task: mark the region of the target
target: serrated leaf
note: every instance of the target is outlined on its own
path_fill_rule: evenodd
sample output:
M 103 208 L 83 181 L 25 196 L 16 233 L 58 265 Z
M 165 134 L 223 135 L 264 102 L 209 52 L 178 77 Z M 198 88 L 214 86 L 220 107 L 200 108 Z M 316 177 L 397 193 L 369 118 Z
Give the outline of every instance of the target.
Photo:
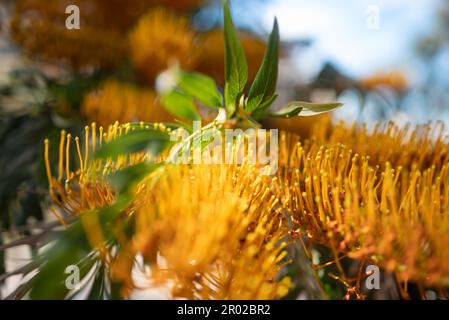
M 294 101 L 287 104 L 286 106 L 275 112 L 270 113 L 270 116 L 275 117 L 281 117 L 288 118 L 296 116 L 311 116 L 331 111 L 342 106 L 342 104 L 337 102 L 331 103 L 312 103 L 300 101 Z
M 102 145 L 95 153 L 95 157 L 99 159 L 111 158 L 115 158 L 119 155 L 124 154 L 129 154 L 142 151 L 150 152 L 155 157 L 169 145 L 169 137 L 167 133 L 149 128 L 151 129 L 138 130 L 132 131 L 113 140 Z
M 237 103 L 245 88 L 248 78 L 248 66 L 244 51 L 234 26 L 229 7 L 229 1 L 224 1 L 223 10 L 224 8 L 224 27 L 225 49 L 225 104 L 229 117 L 235 112 Z
M 164 106 L 169 112 L 175 116 L 194 121 L 195 120 L 200 120 L 200 116 L 197 111 L 195 106 L 194 99 L 191 97 L 174 90 L 169 92 L 165 93 L 161 96 L 161 101 Z
M 275 19 L 272 31 L 270 35 L 264 58 L 262 64 L 250 89 L 248 96 L 248 101 L 245 107 L 245 111 L 249 113 L 254 111 L 265 105 L 273 97 L 275 93 L 278 75 L 279 44 L 280 39 L 277 19 Z
M 222 95 L 218 90 L 215 81 L 211 78 L 207 76 L 200 73 L 187 72 L 183 71 L 178 71 L 178 87 L 186 94 L 196 99 L 204 105 L 208 107 L 218 108 L 222 106 Z

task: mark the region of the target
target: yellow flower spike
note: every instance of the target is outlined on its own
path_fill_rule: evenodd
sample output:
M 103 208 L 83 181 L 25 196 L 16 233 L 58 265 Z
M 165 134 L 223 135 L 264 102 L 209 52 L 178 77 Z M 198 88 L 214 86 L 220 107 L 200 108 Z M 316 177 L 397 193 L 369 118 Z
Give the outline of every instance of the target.
M 84 160 L 83 167 L 86 168 L 87 168 L 87 164 L 89 153 L 89 146 L 90 142 L 89 133 L 89 126 L 85 126 L 85 145 Z
M 44 152 L 45 162 L 47 177 L 50 189 L 52 189 L 53 183 L 53 178 L 52 178 L 50 162 L 49 157 L 49 140 L 47 139 L 45 139 L 44 144 Z
M 406 77 L 403 72 L 398 70 L 394 70 L 396 71 L 385 72 L 374 74 L 367 78 L 363 79 L 359 81 L 360 86 L 365 90 L 374 90 L 380 88 L 384 88 L 386 87 L 394 90 L 398 92 L 403 92 L 408 88 L 409 84 Z
M 99 7 L 101 0 L 79 0 L 75 2 L 80 8 L 82 27 L 74 32 L 65 28 L 61 28 L 66 18 L 65 8 L 72 3 L 64 0 L 48 0 L 44 2 L 33 0 L 18 0 L 13 12 L 11 22 L 11 38 L 20 45 L 26 53 L 34 57 L 42 58 L 49 62 L 62 63 L 71 67 L 76 70 L 83 70 L 89 68 L 108 67 L 113 66 L 124 59 L 126 55 L 126 45 L 116 40 L 124 35 L 118 22 L 122 20 L 126 23 L 132 22 L 138 17 L 129 17 L 120 10 L 110 10 L 106 11 Z M 109 22 L 102 17 L 112 18 Z M 114 20 L 114 24 L 109 23 Z
M 67 182 L 70 181 L 70 149 L 71 133 L 67 134 L 67 138 L 66 149 L 65 153 L 66 165 L 65 170 L 66 168 L 66 180 Z
M 94 121 L 98 124 L 105 126 L 117 120 L 122 123 L 136 121 L 138 120 L 148 122 L 168 122 L 173 121 L 173 117 L 157 101 L 155 92 L 149 89 L 144 89 L 128 84 L 113 80 L 108 80 L 101 84 L 99 88 L 89 93 L 84 99 L 81 106 L 81 114 L 90 121 Z
M 279 292 L 286 293 L 280 286 L 285 287 L 285 282 L 274 281 L 285 255 L 284 244 L 278 245 L 288 234 L 286 222 L 281 214 L 271 208 L 277 207 L 277 199 L 270 192 L 269 184 L 278 182 L 263 178 L 247 164 L 237 165 L 187 165 L 169 166 L 154 186 L 142 189 L 140 194 L 141 202 L 136 212 L 137 230 L 134 241 L 136 253 L 141 253 L 151 262 L 152 279 L 158 282 L 174 281 L 173 296 L 194 299 L 267 299 L 280 298 Z M 165 260 L 164 266 L 160 265 L 154 257 L 158 254 Z M 248 274 L 252 274 L 252 283 L 248 284 Z M 175 193 L 177 201 L 172 201 Z M 256 187 L 260 192 L 254 193 Z
M 75 137 L 76 147 L 79 160 L 81 173 L 84 173 L 84 163 L 83 158 L 81 154 L 81 150 L 79 142 L 79 137 Z
M 103 126 L 100 126 L 99 129 L 99 143 L 100 147 L 102 145 L 104 132 L 103 133 L 104 129 Z
M 98 208 L 113 202 L 115 197 L 113 190 L 100 177 L 111 172 L 125 168 L 130 165 L 138 164 L 148 160 L 148 156 L 143 152 L 118 157 L 116 161 L 110 159 L 93 161 L 93 159 L 89 158 L 89 154 L 94 151 L 96 147 L 104 142 L 110 141 L 131 130 L 129 124 L 120 125 L 117 121 L 113 125 L 109 126 L 107 133 L 104 133 L 103 126 L 98 128 L 94 122 L 91 126 L 85 126 L 84 147 L 83 148 L 79 137 L 74 137 L 75 143 L 75 151 L 77 159 L 73 164 L 71 160 L 71 146 L 72 135 L 62 129 L 59 141 L 58 164 L 58 178 L 53 178 L 51 171 L 51 164 L 49 150 L 49 139 L 45 140 L 44 145 L 45 167 L 49 184 L 51 198 L 58 207 L 71 214 L 78 215 L 84 211 Z M 76 162 L 79 168 L 71 171 Z
M 400 127 L 392 123 L 382 124 L 378 124 L 369 130 L 366 126 L 356 125 L 347 126 L 343 121 L 335 124 L 327 121 L 317 121 L 312 130 L 313 141 L 321 145 L 332 147 L 341 143 L 353 149 L 354 152 L 365 156 L 369 156 L 369 162 L 372 166 L 384 164 L 389 161 L 393 167 L 401 167 L 410 169 L 414 166 L 421 170 L 429 168 L 433 165 L 440 167 L 449 161 L 449 150 L 448 146 L 449 138 L 445 133 L 444 125 L 439 122 L 424 125 Z
M 92 135 L 92 140 L 91 138 L 92 146 L 92 151 L 94 151 L 95 153 L 97 140 L 96 133 L 96 124 L 94 121 L 91 125 Z M 86 140 L 86 144 L 87 146 L 87 142 Z
M 50 210 L 57 219 L 61 224 L 62 225 L 65 227 L 67 227 L 67 223 L 65 221 L 57 212 L 53 206 L 52 207 L 51 205 Z
M 158 6 L 162 6 L 184 12 L 189 12 L 198 8 L 205 3 L 205 0 L 126 0 L 127 10 L 123 10 L 123 3 L 119 1 L 89 0 L 78 0 L 74 1 L 64 0 L 16 0 L 11 20 L 11 27 L 12 39 L 22 47 L 26 53 L 32 56 L 42 58 L 50 62 L 67 64 L 75 70 L 92 70 L 92 68 L 113 67 L 124 61 L 127 56 L 128 47 L 125 41 L 121 41 L 137 22 L 143 13 Z M 67 6 L 73 4 L 79 5 L 82 24 L 81 28 L 75 32 L 62 27 L 67 17 L 65 10 Z M 154 37 L 148 36 L 154 41 L 176 36 L 176 34 L 164 29 L 163 19 L 159 24 L 160 28 L 154 31 Z M 164 42 L 149 42 L 157 48 L 164 47 Z M 192 50 L 187 50 L 184 55 L 190 54 Z
M 163 8 L 158 8 L 150 11 L 141 18 L 129 35 L 129 43 L 131 59 L 137 69 L 150 84 L 153 84 L 159 73 L 167 68 L 171 64 L 175 63 L 185 70 L 190 70 L 196 61 L 195 34 L 190 29 L 188 18 L 177 14 Z
M 58 181 L 61 181 L 63 174 L 64 151 L 64 147 L 66 136 L 66 132 L 65 130 L 61 130 L 59 146 L 58 168 Z
M 402 129 L 390 125 L 385 127 L 389 135 L 384 134 L 379 125 L 372 134 L 362 133 L 359 140 L 376 142 L 369 152 L 369 157 L 360 152 L 363 147 L 358 141 L 353 127 L 344 132 L 339 126 L 333 136 L 349 137 L 348 146 L 355 149 L 355 153 L 332 138 L 304 141 L 301 152 L 305 156 L 280 159 L 280 178 L 285 174 L 282 170 L 288 170 L 286 190 L 281 190 L 279 197 L 290 212 L 295 223 L 294 229 L 300 227 L 308 233 L 313 242 L 326 245 L 333 249 L 336 258 L 342 253 L 374 263 L 395 273 L 400 281 L 415 281 L 424 286 L 445 285 L 449 284 L 449 251 L 447 244 L 449 237 L 449 174 L 446 159 L 447 142 L 440 134 L 434 142 L 430 137 L 433 131 L 428 126 Z M 415 142 L 407 139 L 412 134 L 417 140 L 428 142 L 428 147 L 423 149 Z M 299 144 L 290 144 L 288 154 L 297 156 Z M 402 152 L 412 156 L 413 161 L 402 157 Z M 378 162 L 387 156 L 392 161 Z M 388 149 L 390 144 L 394 145 L 395 149 Z M 341 279 L 346 280 L 342 273 Z M 288 161 L 289 167 L 284 166 Z

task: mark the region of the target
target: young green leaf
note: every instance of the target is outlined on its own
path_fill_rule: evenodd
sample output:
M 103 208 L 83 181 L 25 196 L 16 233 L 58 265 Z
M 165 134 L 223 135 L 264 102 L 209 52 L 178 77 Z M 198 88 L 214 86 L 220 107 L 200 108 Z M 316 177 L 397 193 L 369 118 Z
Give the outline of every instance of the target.
M 164 106 L 169 112 L 175 116 L 178 116 L 192 121 L 196 120 L 200 120 L 200 116 L 197 111 L 195 105 L 193 98 L 177 91 L 169 91 L 171 92 L 164 93 L 161 97 L 161 101 Z
M 294 101 L 287 104 L 286 106 L 275 112 L 270 113 L 270 116 L 275 117 L 281 117 L 288 118 L 296 116 L 311 116 L 331 111 L 337 108 L 342 106 L 342 104 L 337 102 L 333 103 L 313 103 L 298 101 Z
M 225 49 L 225 105 L 229 116 L 232 116 L 236 109 L 236 105 L 243 92 L 248 79 L 248 67 L 244 51 L 239 39 L 233 23 L 229 7 L 229 2 L 226 0 L 223 5 L 224 11 L 224 27 Z
M 250 89 L 248 96 L 248 101 L 245 110 L 248 113 L 256 110 L 262 106 L 266 106 L 266 102 L 273 99 L 275 93 L 277 81 L 278 73 L 279 45 L 280 38 L 279 35 L 279 30 L 277 20 L 275 19 L 272 32 L 271 32 L 264 58 L 262 64 Z
M 200 73 L 194 73 L 182 71 L 178 71 L 178 81 L 177 85 L 185 94 L 190 96 L 196 99 L 204 105 L 208 107 L 218 108 L 222 106 L 222 95 L 218 90 L 215 81 L 211 78 L 207 76 Z
M 259 120 L 263 119 L 267 117 L 267 111 L 269 108 L 277 98 L 278 96 L 279 95 L 275 94 L 269 98 L 255 110 L 251 113 L 251 117 L 255 119 L 255 120 Z
M 154 156 L 158 155 L 162 151 L 171 144 L 170 143 L 168 134 L 151 128 L 151 129 L 140 130 L 132 131 L 109 142 L 102 145 L 95 153 L 95 157 L 99 159 L 111 158 L 115 158 L 119 155 L 124 154 L 128 154 L 143 151 L 149 152 Z

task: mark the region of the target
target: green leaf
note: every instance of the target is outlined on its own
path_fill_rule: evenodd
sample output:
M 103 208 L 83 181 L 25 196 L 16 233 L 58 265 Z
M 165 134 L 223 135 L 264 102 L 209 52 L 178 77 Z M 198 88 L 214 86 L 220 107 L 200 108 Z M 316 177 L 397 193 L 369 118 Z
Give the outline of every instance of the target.
M 128 154 L 143 151 L 149 152 L 154 156 L 158 155 L 162 151 L 169 145 L 169 134 L 151 128 L 149 129 L 145 129 L 132 131 L 115 139 L 110 142 L 104 144 L 95 152 L 95 157 L 99 159 L 111 158 L 115 158 L 119 155 L 124 154 Z
M 105 280 L 105 266 L 101 263 L 100 263 L 95 272 L 93 281 L 91 289 L 88 298 L 88 300 L 103 300 L 104 298 L 105 289 L 106 285 Z
M 32 280 L 32 286 L 30 294 L 30 299 L 64 299 L 68 295 L 69 290 L 64 283 L 68 275 L 64 272 L 69 265 L 79 265 L 82 260 L 89 254 L 89 245 L 80 222 L 75 222 L 51 248 L 43 253 L 40 260 L 43 264 L 38 273 Z M 82 278 L 82 273 L 79 277 Z
M 161 97 L 161 101 L 165 108 L 172 114 L 179 117 L 194 121 L 195 120 L 200 120 L 200 117 L 196 109 L 193 98 L 177 91 L 173 90 L 163 94 Z
M 222 106 L 222 95 L 218 90 L 215 81 L 211 78 L 207 76 L 200 73 L 193 73 L 182 71 L 178 71 L 178 87 L 186 94 L 193 97 L 206 106 L 209 107 L 217 108 Z
M 337 102 L 331 103 L 313 103 L 298 101 L 294 101 L 287 104 L 286 106 L 275 112 L 270 113 L 270 116 L 275 117 L 282 117 L 287 118 L 297 116 L 311 116 L 331 111 L 342 106 L 342 104 Z
M 162 165 L 158 163 L 141 163 L 118 171 L 117 171 L 109 175 L 108 179 L 112 186 L 114 186 L 119 193 L 125 193 L 129 192 L 132 187 L 156 169 Z
M 272 32 L 271 32 L 264 58 L 262 64 L 250 89 L 248 96 L 248 101 L 244 111 L 248 112 L 252 112 L 265 105 L 273 97 L 275 93 L 278 75 L 279 44 L 280 40 L 278 24 L 276 19 L 275 19 Z
M 291 103 L 288 104 L 280 109 L 280 110 L 273 112 L 272 111 L 269 115 L 272 117 L 279 117 L 288 118 L 296 116 L 298 116 L 301 111 L 302 111 L 302 107 Z
M 83 279 L 95 262 L 99 260 L 89 243 L 82 223 L 79 219 L 71 225 L 54 243 L 51 247 L 46 250 L 38 257 L 37 261 L 42 265 L 35 277 L 31 279 L 30 299 L 63 299 L 67 297 L 69 290 L 66 286 L 65 280 L 70 275 L 66 273 L 66 268 L 70 265 L 76 265 L 80 267 L 80 279 Z M 111 222 L 129 205 L 130 197 L 121 197 L 112 205 L 93 211 L 82 213 L 84 215 L 97 215 L 99 219 L 99 223 L 106 241 L 113 237 L 113 233 L 111 227 Z
M 225 0 L 224 3 L 224 27 L 225 49 L 225 105 L 228 112 L 228 116 L 232 116 L 236 109 L 236 106 L 243 92 L 248 79 L 248 67 L 244 51 L 237 34 L 233 23 L 229 7 L 229 1 Z
M 27 293 L 31 290 L 32 286 L 32 281 L 36 276 L 36 275 L 33 277 L 28 281 L 20 285 L 12 292 L 7 296 L 3 299 L 8 300 L 20 300 L 24 298 Z
M 263 119 L 267 117 L 267 111 L 269 108 L 277 98 L 279 96 L 276 94 L 274 95 L 268 99 L 262 104 L 253 112 L 252 111 L 251 117 L 255 119 L 255 120 L 259 120 Z

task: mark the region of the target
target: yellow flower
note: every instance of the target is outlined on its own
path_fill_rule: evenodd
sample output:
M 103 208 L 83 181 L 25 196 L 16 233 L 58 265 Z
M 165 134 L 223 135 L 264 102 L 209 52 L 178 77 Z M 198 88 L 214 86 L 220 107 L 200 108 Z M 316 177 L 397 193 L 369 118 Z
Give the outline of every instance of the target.
M 173 117 L 167 112 L 163 106 L 158 103 L 155 92 L 148 89 L 142 89 L 129 84 L 121 83 L 117 81 L 111 80 L 102 84 L 99 89 L 90 93 L 85 97 L 81 107 L 81 114 L 90 121 L 98 122 L 98 124 L 105 125 L 112 123 L 117 120 L 121 123 L 141 121 L 148 122 L 168 122 L 173 121 Z
M 12 37 L 24 50 L 28 54 L 52 62 L 59 62 L 66 63 L 76 70 L 81 69 L 112 66 L 126 58 L 126 44 L 116 40 L 122 37 L 124 26 L 129 25 L 136 17 L 128 17 L 122 10 L 103 8 L 101 4 L 105 1 L 79 0 L 74 1 L 62 0 L 49 0 L 45 1 L 31 0 L 17 0 L 13 14 L 11 24 Z M 66 7 L 72 4 L 78 5 L 80 9 L 80 18 L 82 26 L 79 30 L 69 30 L 65 28 L 65 22 L 67 18 Z M 114 6 L 112 2 L 108 1 L 108 5 Z
M 202 73 L 210 75 L 219 83 L 223 86 L 224 76 L 224 40 L 223 30 L 216 29 L 203 34 L 198 49 L 198 57 L 196 67 L 195 69 Z M 245 52 L 248 64 L 249 81 L 254 79 L 262 61 L 265 51 L 266 46 L 263 41 L 248 33 L 240 31 L 239 34 L 242 45 Z
M 11 25 L 12 37 L 29 55 L 44 59 L 50 62 L 66 63 L 76 70 L 103 67 L 111 67 L 127 58 L 127 43 L 123 39 L 142 14 L 149 10 L 158 6 L 163 6 L 182 11 L 193 11 L 203 4 L 204 0 L 127 0 L 125 4 L 122 0 L 44 0 L 16 0 Z M 80 18 L 81 28 L 77 30 L 69 30 L 65 28 L 65 22 L 68 16 L 65 8 L 70 5 L 77 5 L 80 10 Z
M 287 176 L 281 198 L 284 206 L 289 209 L 297 226 L 312 242 L 324 244 L 331 248 L 335 256 L 335 262 L 338 266 L 341 255 L 347 254 L 351 257 L 375 264 L 396 273 L 398 279 L 405 282 L 414 281 L 427 286 L 449 284 L 449 252 L 447 244 L 449 240 L 449 165 L 447 161 L 426 167 L 418 156 L 418 165 L 411 164 L 407 167 L 403 167 L 399 164 L 404 161 L 400 153 L 410 154 L 411 149 L 418 155 L 420 150 L 417 144 L 404 144 L 389 157 L 400 165 L 393 166 L 388 162 L 375 166 L 370 166 L 370 157 L 355 153 L 347 147 L 339 143 L 329 144 L 325 147 L 313 141 L 306 141 L 302 146 L 297 137 L 284 134 L 281 138 L 281 150 L 284 161 L 288 161 L 290 168 L 284 168 L 282 175 Z M 393 141 L 401 141 L 399 137 L 384 136 L 385 141 L 383 148 L 388 149 Z M 432 143 L 428 150 L 423 146 L 423 157 L 433 154 Z M 433 144 L 436 150 L 446 148 L 447 144 L 440 146 L 441 140 Z M 373 151 L 379 157 L 384 153 L 378 148 Z
M 287 295 L 291 285 L 290 279 L 281 276 L 280 272 L 287 262 L 286 243 L 289 232 L 282 208 L 274 194 L 278 188 L 278 178 L 260 175 L 259 167 L 244 163 L 240 165 L 167 165 L 156 175 L 152 175 L 144 179 L 135 189 L 131 208 L 127 209 L 126 216 L 135 216 L 136 229 L 130 240 L 121 239 L 121 249 L 117 256 L 109 262 L 113 279 L 123 283 L 122 294 L 125 298 L 135 286 L 131 276 L 136 256 L 143 255 L 151 268 L 150 279 L 155 283 L 173 284 L 172 296 L 193 299 L 276 299 Z M 103 256 L 111 256 L 106 254 L 101 229 L 94 215 L 82 215 L 84 211 L 97 209 L 116 200 L 114 191 L 104 178 L 110 173 L 128 166 L 150 160 L 162 161 L 167 155 L 152 160 L 146 152 L 120 156 L 114 160 L 92 160 L 91 156 L 100 145 L 132 130 L 135 126 L 114 124 L 106 130 L 94 124 L 85 128 L 84 139 L 75 138 L 73 143 L 71 135 L 61 131 L 57 169 L 57 176 L 53 176 L 49 150 L 49 140 L 45 141 L 45 160 L 51 196 L 56 205 L 61 209 L 75 215 L 80 215 L 87 236 L 93 248 L 97 248 Z M 169 131 L 161 123 L 154 126 L 163 131 Z M 56 216 L 65 223 L 57 211 L 53 210 Z M 75 160 L 71 155 L 75 150 Z
M 108 174 L 121 169 L 153 159 L 150 154 L 141 152 L 118 156 L 117 159 L 92 160 L 92 156 L 96 149 L 103 144 L 113 140 L 125 133 L 135 129 L 128 123 L 120 125 L 116 122 L 105 129 L 101 126 L 97 128 L 96 122 L 86 127 L 84 137 L 75 137 L 63 130 L 61 131 L 57 159 L 57 165 L 52 166 L 51 160 L 54 155 L 50 155 L 50 141 L 46 139 L 44 151 L 46 170 L 49 186 L 49 193 L 55 205 L 66 212 L 73 215 L 78 215 L 85 211 L 97 209 L 111 203 L 115 200 L 115 194 L 104 178 Z M 162 124 L 154 124 L 154 128 L 164 131 L 170 131 Z M 57 176 L 53 175 L 52 167 L 56 167 Z M 144 128 L 145 124 L 141 122 L 137 127 Z
M 274 196 L 272 188 L 278 180 L 258 175 L 257 168 L 247 165 L 238 166 L 230 165 L 179 165 L 167 168 L 154 187 L 145 188 L 139 196 L 144 200 L 136 214 L 136 231 L 134 246 L 136 252 L 143 254 L 146 260 L 151 262 L 151 278 L 157 282 L 168 280 L 174 281 L 172 296 L 193 299 L 273 299 L 282 297 L 288 292 L 290 284 L 288 279 L 277 281 L 278 272 L 286 262 L 285 240 L 288 230 L 278 199 Z
M 151 11 L 142 17 L 129 35 L 129 42 L 131 59 L 138 71 L 149 83 L 153 83 L 158 74 L 165 69 L 171 64 L 179 64 L 180 67 L 187 70 L 192 68 L 196 59 L 195 34 L 191 31 L 188 18 L 162 8 L 158 8 Z
M 342 143 L 351 148 L 353 152 L 363 155 L 368 156 L 371 164 L 383 166 L 386 162 L 390 162 L 394 166 L 400 166 L 410 169 L 415 166 L 419 169 L 429 168 L 433 165 L 440 167 L 449 161 L 448 137 L 445 134 L 445 129 L 443 124 L 439 122 L 434 123 L 430 125 L 418 125 L 416 126 L 408 125 L 400 127 L 390 122 L 385 124 L 377 123 L 370 129 L 363 125 L 353 124 L 349 126 L 342 122 L 335 124 L 329 121 L 321 120 L 312 128 L 312 134 L 318 143 L 326 145 L 334 145 L 338 143 Z
M 398 92 L 402 92 L 406 90 L 408 86 L 408 82 L 405 76 L 402 72 L 398 71 L 393 71 L 391 72 L 386 72 L 375 74 L 367 78 L 361 80 L 360 83 L 361 87 L 366 90 L 372 90 L 377 88 L 384 87 L 390 88 L 395 90 Z

